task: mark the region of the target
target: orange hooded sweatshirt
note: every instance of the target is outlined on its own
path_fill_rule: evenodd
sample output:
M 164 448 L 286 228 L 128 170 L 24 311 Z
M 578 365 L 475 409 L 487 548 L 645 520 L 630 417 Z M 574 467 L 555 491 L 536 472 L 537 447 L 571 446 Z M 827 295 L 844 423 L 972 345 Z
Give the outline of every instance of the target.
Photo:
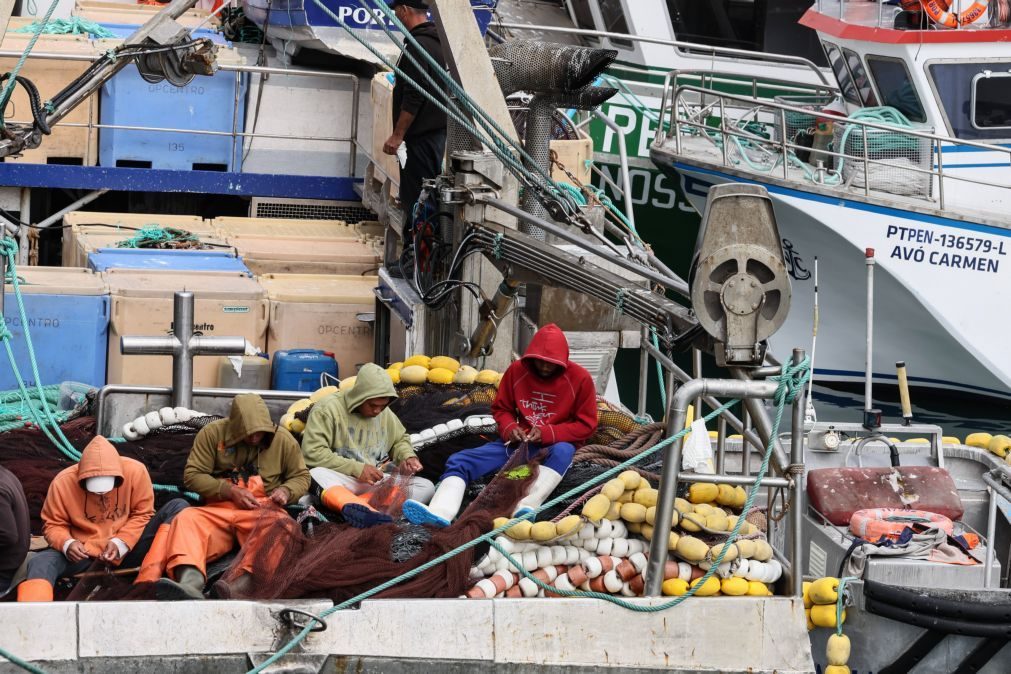
M 61 552 L 69 540 L 74 539 L 83 544 L 91 556 L 96 557 L 102 554 L 111 538 L 119 538 L 131 549 L 136 545 L 145 527 L 154 514 L 154 495 L 149 473 L 143 464 L 133 459 L 120 457 L 114 446 L 104 437 L 96 436 L 84 449 L 79 463 L 60 472 L 51 483 L 41 513 L 44 535 L 51 548 Z M 114 476 L 115 486 L 112 491 L 101 495 L 88 492 L 85 488 L 85 479 L 100 476 Z

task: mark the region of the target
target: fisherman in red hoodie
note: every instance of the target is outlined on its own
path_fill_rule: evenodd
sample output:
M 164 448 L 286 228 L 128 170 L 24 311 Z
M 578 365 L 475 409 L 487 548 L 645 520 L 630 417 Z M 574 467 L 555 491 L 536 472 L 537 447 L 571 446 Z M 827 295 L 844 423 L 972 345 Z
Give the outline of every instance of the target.
M 569 466 L 576 448 L 592 435 L 597 425 L 596 390 L 590 374 L 581 366 L 570 361 L 568 344 L 562 331 L 555 324 L 549 324 L 536 333 L 523 357 L 509 366 L 502 377 L 492 409 L 501 439 L 453 454 L 448 460 L 438 488 L 429 505 L 412 500 L 405 501 L 403 515 L 412 523 L 447 527 L 458 512 L 468 483 L 503 467 L 514 450 L 524 442 L 529 442 L 531 453 L 543 447 L 545 454 L 537 478 L 516 509 L 517 514 L 540 506 L 558 485 Z

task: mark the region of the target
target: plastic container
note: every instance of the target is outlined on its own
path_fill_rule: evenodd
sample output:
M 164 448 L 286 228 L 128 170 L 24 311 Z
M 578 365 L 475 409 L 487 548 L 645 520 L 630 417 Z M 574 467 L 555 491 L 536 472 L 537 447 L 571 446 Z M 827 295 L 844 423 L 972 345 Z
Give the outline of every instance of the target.
M 335 378 L 338 377 L 338 365 L 333 353 L 315 349 L 293 349 L 274 352 L 271 379 L 271 389 L 277 390 L 312 392 L 321 387 L 320 379 L 323 374 L 327 374 Z
M 217 217 L 210 221 L 220 239 L 232 236 L 249 237 L 268 237 L 306 239 L 359 239 L 362 235 L 357 225 L 350 225 L 342 220 L 297 219 L 279 218 Z
M 268 347 L 271 352 L 294 349 L 313 348 L 334 353 L 340 370 L 346 372 L 357 372 L 357 366 L 373 360 L 374 350 L 373 326 L 375 311 L 375 289 L 378 279 L 374 276 L 334 276 L 291 274 L 268 274 L 260 278 L 260 284 L 267 293 L 270 307 L 269 312 Z
M 223 240 L 214 238 L 215 231 L 210 221 L 196 216 L 131 213 L 90 212 L 74 211 L 64 215 L 63 225 L 62 267 L 86 267 L 88 254 L 97 248 L 114 247 L 116 242 L 130 238 L 142 227 L 152 225 L 182 229 L 196 234 L 203 240 L 224 244 Z M 87 236 L 87 243 L 82 239 Z
M 41 385 L 53 385 L 68 381 L 75 381 L 98 388 L 106 383 L 107 344 L 110 315 L 110 296 L 104 280 L 89 270 L 80 268 L 20 267 L 18 271 L 21 291 L 38 366 Z M 5 287 L 4 319 L 13 336 L 12 344 L 15 360 L 26 384 L 33 385 L 35 380 L 24 336 L 24 330 L 12 286 L 8 283 Z M 5 349 L 0 368 L 0 390 L 13 390 L 19 387 L 7 360 Z
M 108 383 L 165 386 L 171 385 L 171 356 L 123 356 L 120 350 L 120 337 L 132 335 L 168 335 L 173 331 L 173 296 L 176 291 L 187 290 L 195 293 L 194 331 L 205 336 L 242 336 L 260 351 L 265 351 L 268 304 L 263 290 L 256 281 L 242 274 L 155 271 L 112 269 L 103 275 L 109 288 L 110 304 Z M 210 356 L 199 356 L 194 359 L 194 387 L 215 387 L 218 380 L 218 358 Z
M 271 381 L 271 373 L 270 362 L 266 354 L 254 356 L 225 356 L 219 357 L 218 373 L 218 388 L 225 388 L 259 390 L 269 390 Z
M 225 241 L 235 249 L 240 257 L 254 259 L 263 264 L 273 261 L 280 267 L 284 267 L 284 271 L 271 271 L 265 273 L 309 273 L 313 264 L 324 263 L 328 265 L 346 265 L 349 275 L 360 275 L 377 272 L 381 257 L 377 245 L 371 241 L 335 238 L 298 238 L 259 236 L 227 236 Z M 299 266 L 304 263 L 308 269 L 304 271 Z
M 252 277 L 251 272 L 241 260 L 230 253 L 225 251 L 131 249 L 101 248 L 88 254 L 88 267 L 101 273 L 113 269 L 121 269 L 210 272 L 236 272 Z
M 244 127 L 247 75 L 230 71 L 219 71 L 211 76 L 198 76 L 185 86 L 177 87 L 166 81 L 151 84 L 141 77 L 135 64 L 131 63 L 103 85 L 101 92 L 100 121 L 105 125 L 151 127 L 222 132 L 242 132 Z M 243 137 L 158 131 L 103 128 L 99 138 L 99 160 L 102 166 L 183 170 L 240 171 Z M 218 62 L 238 62 L 238 56 L 226 48 L 219 48 Z M 209 37 L 224 44 L 212 31 L 198 30 L 194 37 Z M 111 47 L 122 41 L 109 39 L 98 42 L 105 47 Z M 119 31 L 128 34 L 136 27 L 120 26 Z

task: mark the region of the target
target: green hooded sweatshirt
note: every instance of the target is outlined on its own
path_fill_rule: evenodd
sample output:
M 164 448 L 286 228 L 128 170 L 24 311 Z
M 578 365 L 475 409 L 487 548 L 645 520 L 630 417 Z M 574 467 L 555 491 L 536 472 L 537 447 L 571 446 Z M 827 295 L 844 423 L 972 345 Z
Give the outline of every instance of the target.
M 239 478 L 247 479 L 253 475 L 260 475 L 268 496 L 281 485 L 290 491 L 289 503 L 293 503 L 308 492 L 310 477 L 297 442 L 287 430 L 274 425 L 264 401 L 257 394 L 241 394 L 234 399 L 229 418 L 215 421 L 207 425 L 197 434 L 184 471 L 184 483 L 187 488 L 210 500 L 222 498 L 222 489 L 226 482 L 237 483 Z M 267 433 L 259 446 L 251 446 L 244 439 L 257 432 Z
M 302 440 L 302 451 L 309 468 L 320 466 L 358 478 L 366 464 L 376 466 L 388 456 L 397 464 L 416 455 L 411 445 L 408 433 L 396 415 L 387 407 L 377 417 L 367 418 L 354 411 L 368 399 L 380 397 L 396 398 L 397 394 L 389 375 L 378 365 L 370 363 L 363 365 L 357 376 L 355 384 L 350 390 L 331 395 L 316 404 L 310 413 Z

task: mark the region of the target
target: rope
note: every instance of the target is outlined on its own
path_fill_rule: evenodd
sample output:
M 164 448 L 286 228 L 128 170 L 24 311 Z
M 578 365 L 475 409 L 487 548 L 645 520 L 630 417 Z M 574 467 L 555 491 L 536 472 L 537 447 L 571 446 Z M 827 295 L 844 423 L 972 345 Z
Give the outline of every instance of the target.
M 113 38 L 115 34 L 99 24 L 80 17 L 76 17 L 62 18 L 46 22 L 42 21 L 35 21 L 30 24 L 11 31 L 13 33 L 32 33 L 41 26 L 40 34 L 86 35 L 96 38 Z
M 838 636 L 842 636 L 842 627 L 843 623 L 842 618 L 842 614 L 845 602 L 844 591 L 845 586 L 848 582 L 858 580 L 858 577 L 847 577 L 849 576 L 840 578 L 837 590 L 836 615 L 836 633 Z
M 550 500 L 539 508 L 513 518 L 501 526 L 417 567 L 322 612 L 318 617 L 322 618 L 355 605 L 484 542 L 496 547 L 505 557 L 509 555 L 494 542 L 494 538 L 520 522 L 534 518 L 538 513 L 581 493 L 587 487 L 599 484 L 685 436 L 691 429 L 685 428 L 657 445 L 589 480 L 584 484 Z M 742 511 L 750 510 L 758 493 L 761 481 L 766 475 L 785 407 L 803 391 L 810 374 L 809 358 L 796 365 L 782 364 L 782 374 L 774 378 L 779 383 L 774 399 L 777 409 L 770 437 L 760 469 Z M 570 592 L 547 586 L 528 572 L 514 559 L 509 557 L 511 563 L 526 577 L 542 588 L 562 596 L 599 598 L 636 612 L 655 613 L 675 607 L 692 596 L 714 573 L 737 536 L 744 521 L 742 516 L 737 522 L 726 544 L 703 577 L 684 594 L 666 603 L 650 606 L 640 606 L 610 595 L 592 592 Z M 246 674 L 258 674 L 277 661 L 303 641 L 318 621 L 311 618 L 306 626 L 272 656 Z M 710 412 L 704 419 L 708 422 L 740 401 L 733 400 Z
M 34 674 L 46 674 L 45 670 L 43 670 L 19 658 L 11 653 L 0 647 L 0 656 L 6 659 L 15 665 L 19 666 L 25 670 Z
M 0 128 L 6 127 L 3 118 L 3 112 L 6 108 L 13 92 L 17 77 L 25 62 L 29 54 L 34 47 L 42 32 L 44 25 L 48 23 L 60 0 L 53 0 L 41 22 L 35 22 L 38 23 L 32 36 L 11 72 L 6 85 L 0 94 Z
M 133 249 L 144 248 L 177 248 L 198 246 L 200 242 L 198 237 L 190 232 L 176 228 L 153 225 L 145 225 L 138 230 L 136 234 L 129 238 L 116 243 L 116 248 L 129 248 Z

